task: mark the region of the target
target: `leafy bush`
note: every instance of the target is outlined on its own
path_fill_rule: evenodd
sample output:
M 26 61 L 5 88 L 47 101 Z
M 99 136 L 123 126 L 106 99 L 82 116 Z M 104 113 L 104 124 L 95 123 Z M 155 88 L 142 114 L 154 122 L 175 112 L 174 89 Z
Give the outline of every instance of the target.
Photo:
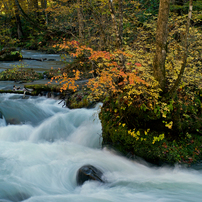
M 202 99 L 200 90 L 196 89 L 191 96 L 185 92 L 189 90 L 185 88 L 180 91 L 175 99 L 168 102 L 160 102 L 156 103 L 152 106 L 148 106 L 148 103 L 139 97 L 139 103 L 135 100 L 122 98 L 126 95 L 120 95 L 117 97 L 110 97 L 104 100 L 104 104 L 101 110 L 100 117 L 103 127 L 103 144 L 104 146 L 108 145 L 121 152 L 126 155 L 139 156 L 152 163 L 158 164 L 167 163 L 172 164 L 176 163 L 189 164 L 196 162 L 202 158 L 202 135 L 200 131 L 202 130 L 202 124 L 201 103 Z M 189 88 L 190 91 L 193 91 L 193 88 Z

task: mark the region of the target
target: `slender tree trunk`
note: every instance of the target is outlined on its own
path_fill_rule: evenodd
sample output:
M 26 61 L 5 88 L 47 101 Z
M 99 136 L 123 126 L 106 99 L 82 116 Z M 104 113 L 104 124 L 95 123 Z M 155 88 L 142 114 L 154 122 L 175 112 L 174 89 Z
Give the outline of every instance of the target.
M 102 50 L 105 45 L 105 33 L 103 32 L 101 27 L 102 27 L 104 26 L 100 24 L 100 36 L 99 45 L 99 49 Z M 102 17 L 101 15 L 102 22 L 103 24 L 104 20 L 103 15 Z
M 190 23 L 192 14 L 193 4 L 193 0 L 190 0 L 189 3 L 189 9 L 187 21 L 186 30 L 184 41 L 184 48 L 183 61 L 180 72 L 177 79 L 168 94 L 169 97 L 172 97 L 177 89 L 181 80 L 187 63 L 188 51 L 188 39 Z
M 123 38 L 123 0 L 119 0 L 119 34 L 122 42 Z
M 44 14 L 46 20 L 45 21 L 47 26 L 49 22 L 47 11 L 46 13 L 45 9 L 47 8 L 47 0 L 41 0 L 41 5 L 43 10 L 43 14 Z
M 106 32 L 104 31 L 105 29 L 104 28 L 106 27 L 105 24 L 107 20 L 105 14 L 103 14 L 103 10 L 102 9 L 101 16 L 101 17 L 99 21 L 100 23 L 99 22 L 100 26 L 100 45 L 99 43 L 100 47 L 100 51 L 101 50 L 105 49 L 103 48 L 106 47 Z
M 120 33 L 120 32 L 122 28 L 122 17 L 120 15 L 119 18 L 119 24 L 121 27 L 118 27 L 116 18 L 115 13 L 112 2 L 113 1 L 109 0 L 109 8 L 111 15 L 113 25 L 116 37 L 116 47 L 117 49 L 121 49 L 122 45 L 122 39 L 121 34 L 123 33 Z M 119 58 L 119 59 L 121 67 L 124 71 L 126 70 L 125 65 L 125 59 L 122 53 L 121 55 L 120 53 Z M 122 6 L 122 0 L 119 0 L 119 6 L 123 7 Z M 119 14 L 122 14 L 122 7 L 119 11 Z
M 109 3 L 109 8 L 111 15 L 113 25 L 116 37 L 116 48 L 120 49 L 122 45 L 122 41 L 119 30 L 116 19 L 115 13 L 112 2 L 113 1 L 109 0 L 108 5 Z
M 84 24 L 83 17 L 82 13 L 81 0 L 77 0 L 78 7 L 77 10 L 77 14 L 79 26 L 79 37 L 80 39 L 84 39 Z
M 40 29 L 38 30 L 45 30 L 45 27 L 43 27 L 38 23 L 37 22 L 37 21 L 32 20 L 24 11 L 20 5 L 18 0 L 14 0 L 18 8 L 18 9 L 26 20 L 28 20 L 31 24 L 32 22 L 32 26 L 33 24 L 34 28 Z
M 16 20 L 17 30 L 18 39 L 21 39 L 23 37 L 23 33 L 22 28 L 21 21 L 18 8 L 15 1 L 14 2 L 14 8 L 15 16 Z
M 159 83 L 160 88 L 165 92 L 166 77 L 165 76 L 165 63 L 167 51 L 167 40 L 168 30 L 167 26 L 168 24 L 169 10 L 170 4 L 170 0 L 160 0 L 159 10 L 157 23 L 156 40 L 156 51 L 153 63 L 153 67 L 154 75 L 155 78 Z

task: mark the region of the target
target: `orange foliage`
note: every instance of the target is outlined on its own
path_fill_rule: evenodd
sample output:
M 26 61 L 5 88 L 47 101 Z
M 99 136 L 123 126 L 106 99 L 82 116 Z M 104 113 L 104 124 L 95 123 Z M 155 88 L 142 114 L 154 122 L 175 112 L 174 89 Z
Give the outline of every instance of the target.
M 105 51 L 95 51 L 91 48 L 84 46 L 86 45 L 81 45 L 76 41 L 67 42 L 64 38 L 63 43 L 56 46 L 62 49 L 67 49 L 73 51 L 69 54 L 74 57 L 79 57 L 83 56 L 90 61 L 96 62 L 100 68 L 96 70 L 90 71 L 92 72 L 96 71 L 98 77 L 90 79 L 87 84 L 88 87 L 99 96 L 101 96 L 107 93 L 111 93 L 115 94 L 123 92 L 124 87 L 128 85 L 132 87 L 139 84 L 148 85 L 145 81 L 137 75 L 139 73 L 137 68 L 135 72 L 129 69 L 125 69 L 121 68 L 119 57 L 121 55 L 126 57 L 124 58 L 132 58 L 132 55 L 128 54 L 121 50 L 117 50 L 112 53 Z M 80 77 L 81 72 L 77 70 L 78 71 L 74 71 L 74 78 L 70 78 L 65 74 L 52 78 L 53 79 L 59 79 L 62 86 L 61 91 L 64 91 L 68 89 L 73 89 L 71 90 L 76 91 L 77 87 L 76 82 Z M 134 65 L 130 63 L 125 63 L 129 66 L 141 67 L 141 63 L 135 63 Z

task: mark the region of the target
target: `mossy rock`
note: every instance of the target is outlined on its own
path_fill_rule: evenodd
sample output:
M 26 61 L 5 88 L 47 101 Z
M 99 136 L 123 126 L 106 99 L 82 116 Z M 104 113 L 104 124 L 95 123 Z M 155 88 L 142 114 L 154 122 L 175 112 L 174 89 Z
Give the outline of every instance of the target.
M 28 89 L 32 89 L 31 94 L 33 95 L 37 95 L 44 91 L 49 92 L 60 92 L 60 87 L 61 87 L 60 85 L 52 84 L 47 84 L 49 85 L 43 84 L 30 84 L 28 85 L 24 85 L 24 87 Z
M 80 108 L 89 108 L 94 107 L 97 102 L 95 101 L 91 101 L 88 97 L 88 96 L 91 92 L 87 90 L 88 91 L 84 90 L 79 90 L 81 91 L 78 91 L 74 93 L 69 94 L 69 95 L 66 102 L 66 106 L 71 109 Z
M 5 49 L 0 52 L 0 61 L 18 61 L 22 59 L 22 54 L 21 56 L 20 52 L 15 49 L 11 48 L 12 49 Z
M 116 111 L 121 109 L 114 110 L 117 108 L 112 100 L 106 104 L 105 102 L 99 115 L 102 125 L 102 133 L 103 141 L 102 143 L 103 147 L 108 147 L 113 149 L 119 152 L 128 157 L 133 158 L 139 157 L 145 160 L 150 163 L 157 165 L 163 165 L 165 164 L 170 165 L 179 164 L 190 165 L 202 161 L 202 135 L 194 133 L 190 133 L 186 135 L 180 135 L 175 139 L 171 139 L 165 134 L 162 139 L 158 138 L 162 134 L 165 132 L 155 130 L 155 128 L 150 128 L 146 133 L 144 132 L 148 130 L 144 128 L 135 128 L 135 134 L 131 134 L 131 124 L 134 128 L 138 116 L 130 116 L 129 112 L 125 112 L 130 118 L 127 123 L 122 116 L 118 116 Z M 157 137 L 158 141 L 154 141 L 154 137 Z
M 44 78 L 42 74 L 40 73 L 35 72 L 33 69 L 22 69 L 18 67 L 13 67 L 15 68 L 3 70 L 0 74 L 0 80 L 3 81 L 13 81 L 18 82 L 16 81 L 23 83 L 31 82 L 35 80 L 38 80 Z

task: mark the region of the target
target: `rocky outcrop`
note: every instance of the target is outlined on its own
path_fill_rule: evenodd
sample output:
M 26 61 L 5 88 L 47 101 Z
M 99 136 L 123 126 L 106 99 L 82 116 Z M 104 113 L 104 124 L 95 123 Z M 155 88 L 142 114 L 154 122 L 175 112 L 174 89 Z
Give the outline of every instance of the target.
M 97 181 L 103 183 L 104 183 L 103 178 L 102 180 L 103 172 L 91 165 L 85 165 L 81 167 L 77 172 L 76 180 L 78 185 L 80 185 L 84 184 L 84 182 L 92 180 Z

